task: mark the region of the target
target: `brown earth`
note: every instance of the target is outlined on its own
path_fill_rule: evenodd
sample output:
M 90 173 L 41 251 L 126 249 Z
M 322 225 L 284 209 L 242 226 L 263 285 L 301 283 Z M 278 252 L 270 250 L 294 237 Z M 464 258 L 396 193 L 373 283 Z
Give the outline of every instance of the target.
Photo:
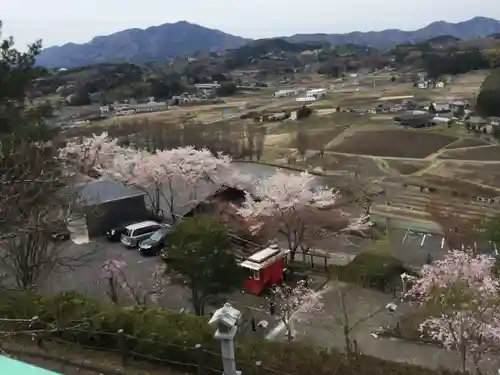
M 459 148 L 480 146 L 484 146 L 490 144 L 484 140 L 477 138 L 461 138 L 446 147 L 446 149 L 450 150 L 458 148 Z
M 438 158 L 445 159 L 471 160 L 486 161 L 500 161 L 500 146 L 486 146 L 482 147 L 472 148 L 464 150 L 448 151 L 441 154 Z
M 416 161 L 411 161 L 389 160 L 385 160 L 388 166 L 399 173 L 403 175 L 409 175 L 414 173 L 424 168 L 430 164 L 430 163 L 423 161 L 422 162 Z
M 337 127 L 332 129 L 324 130 L 310 130 L 305 132 L 304 141 L 308 149 L 315 150 L 320 150 L 324 148 L 328 143 L 342 133 L 348 127 Z M 293 148 L 297 148 L 297 138 L 296 134 L 295 134 L 288 147 Z
M 328 150 L 341 153 L 373 155 L 371 156 L 390 157 L 423 158 L 437 151 L 455 140 L 456 138 L 439 134 L 425 133 L 420 133 L 415 131 L 393 130 L 386 130 L 382 131 L 369 131 L 357 132 L 347 138 L 341 143 Z

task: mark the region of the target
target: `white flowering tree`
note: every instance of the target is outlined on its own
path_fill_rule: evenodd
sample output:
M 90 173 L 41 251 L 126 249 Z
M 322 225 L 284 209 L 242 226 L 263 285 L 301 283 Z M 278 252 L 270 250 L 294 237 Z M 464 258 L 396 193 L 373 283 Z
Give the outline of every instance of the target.
M 79 173 L 89 174 L 100 169 L 105 168 L 110 165 L 117 155 L 130 155 L 135 153 L 135 150 L 128 148 L 124 148 L 118 145 L 118 140 L 110 137 L 104 132 L 100 135 L 95 135 L 78 139 L 70 140 L 59 151 L 59 158 L 68 165 L 77 169 Z
M 323 304 L 321 296 L 308 287 L 305 281 L 300 281 L 295 285 L 284 284 L 275 286 L 270 290 L 278 303 L 278 315 L 284 326 L 285 326 L 287 338 L 290 342 L 293 338 L 293 319 L 295 318 L 299 319 L 308 315 L 318 313 L 323 311 Z
M 422 277 L 415 282 L 407 295 L 418 301 L 424 306 L 429 306 L 431 311 L 436 312 L 421 324 L 420 330 L 449 349 L 454 349 L 460 351 L 462 362 L 462 371 L 466 372 L 468 359 L 473 362 L 477 374 L 481 374 L 480 364 L 490 350 L 497 350 L 500 345 L 500 313 L 499 292 L 500 284 L 493 272 L 495 259 L 487 255 L 478 255 L 470 251 L 450 251 L 443 259 L 432 264 L 424 266 Z
M 77 142 L 71 142 L 60 151 L 61 158 L 79 166 L 79 170 L 87 173 L 91 170 L 95 170 L 127 185 L 135 186 L 145 192 L 155 213 L 160 214 L 163 206 L 169 211 L 170 219 L 175 221 L 180 208 L 194 206 L 199 200 L 204 199 L 218 187 L 225 185 L 245 188 L 248 184 L 248 178 L 241 174 L 237 173 L 231 164 L 231 159 L 223 154 L 214 155 L 207 149 L 198 150 L 191 146 L 159 151 L 153 154 L 130 148 L 123 148 L 118 145 L 116 139 L 109 138 L 105 132 L 100 136 L 96 136 Z
M 268 236 L 276 237 L 276 233 L 281 234 L 286 240 L 291 253 L 291 260 L 295 259 L 296 252 L 300 250 L 305 253 L 311 248 L 318 239 L 327 233 L 336 233 L 348 230 L 363 230 L 362 221 L 351 222 L 349 216 L 340 207 L 340 194 L 336 190 L 321 186 L 313 186 L 315 176 L 308 173 L 295 174 L 279 171 L 267 179 L 257 183 L 254 188 L 254 194 L 247 194 L 246 200 L 238 212 L 245 220 L 249 230 L 254 234 L 264 233 Z

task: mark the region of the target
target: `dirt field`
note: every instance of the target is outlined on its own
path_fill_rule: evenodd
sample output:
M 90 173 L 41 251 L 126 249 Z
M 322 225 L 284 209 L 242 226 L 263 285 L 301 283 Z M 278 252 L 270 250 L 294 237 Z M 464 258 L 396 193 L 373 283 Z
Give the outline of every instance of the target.
M 477 138 L 461 138 L 446 147 L 446 149 L 450 150 L 454 149 L 459 148 L 471 147 L 488 145 L 488 142 L 484 140 Z
M 354 155 L 339 155 L 325 154 L 323 158 L 317 154 L 307 159 L 307 165 L 313 168 L 318 167 L 322 168 L 326 170 L 347 172 L 351 174 L 358 174 L 364 177 L 379 177 L 387 175 L 379 168 L 377 163 L 371 158 L 361 158 Z
M 475 182 L 484 185 L 485 187 L 489 186 L 495 188 L 500 188 L 500 165 L 463 164 L 443 161 L 432 168 L 428 169 L 426 174 L 424 175 L 436 177 L 436 176 L 451 179 L 458 179 L 464 181 Z
M 325 130 L 310 130 L 305 133 L 304 142 L 309 150 L 319 150 L 323 149 L 328 143 L 342 133 L 348 127 L 336 127 L 336 128 Z M 296 134 L 294 134 L 293 138 L 287 147 L 293 148 L 297 148 L 297 141 Z
M 471 148 L 464 150 L 448 151 L 440 155 L 439 158 L 444 159 L 472 160 L 487 161 L 500 161 L 500 146 L 485 146 L 483 147 Z
M 420 133 L 415 131 L 393 130 L 386 130 L 382 131 L 367 131 L 357 132 L 347 138 L 340 144 L 328 150 L 336 152 L 354 154 L 362 154 L 376 156 L 419 158 L 423 158 L 445 146 L 456 139 L 452 137 L 437 134 L 425 133 Z
M 410 161 L 390 160 L 384 160 L 390 168 L 403 175 L 409 175 L 414 173 L 426 167 L 431 163 L 423 161 L 422 162 L 416 161 Z

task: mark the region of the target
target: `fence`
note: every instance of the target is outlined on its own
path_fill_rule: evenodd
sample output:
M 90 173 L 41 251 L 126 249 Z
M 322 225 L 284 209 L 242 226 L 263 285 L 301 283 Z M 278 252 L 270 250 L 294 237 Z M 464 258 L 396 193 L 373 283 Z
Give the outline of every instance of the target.
M 165 366 L 177 371 L 181 371 L 198 375 L 219 375 L 223 374 L 222 364 L 223 356 L 216 348 L 205 348 L 199 344 L 191 347 L 162 343 L 159 335 L 152 334 L 152 339 L 142 339 L 129 335 L 122 329 L 114 333 L 98 331 L 75 329 L 37 329 L 30 323 L 31 328 L 11 331 L 0 331 L 0 343 L 2 337 L 9 337 L 9 340 L 16 336 L 28 337 L 36 341 L 37 346 L 41 349 L 46 348 L 52 344 L 61 344 L 65 346 L 74 347 L 112 353 L 120 358 L 121 369 L 117 371 L 107 371 L 97 366 L 86 366 L 88 370 L 101 372 L 106 375 L 114 375 L 118 373 L 125 373 L 126 368 L 131 366 L 131 360 L 142 361 L 156 365 Z M 290 374 L 263 366 L 261 360 L 250 363 L 236 360 L 236 368 L 244 374 L 255 375 L 290 375 Z M 74 366 L 82 365 L 67 360 L 58 356 L 52 356 L 45 353 L 33 352 L 33 356 L 48 360 L 56 361 Z M 26 354 L 30 352 L 14 349 L 12 354 Z

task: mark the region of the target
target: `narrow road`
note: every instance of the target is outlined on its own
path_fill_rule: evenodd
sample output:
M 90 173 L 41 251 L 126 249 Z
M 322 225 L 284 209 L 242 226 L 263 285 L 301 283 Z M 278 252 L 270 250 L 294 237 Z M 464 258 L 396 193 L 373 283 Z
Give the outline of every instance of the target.
M 382 310 L 372 318 L 361 323 L 351 332 L 351 340 L 356 339 L 360 351 L 364 354 L 390 361 L 408 363 L 434 369 L 445 368 L 453 371 L 461 369 L 461 362 L 459 352 L 451 351 L 433 345 L 421 344 L 404 340 L 377 337 L 372 334 L 377 331 L 383 326 L 394 323 L 397 318 L 392 316 L 383 308 L 388 303 L 394 301 L 393 296 L 368 289 L 353 288 L 346 296 L 344 301 L 350 320 L 350 326 L 377 311 Z M 294 315 L 293 322 L 296 340 L 305 340 L 310 343 L 322 347 L 333 347 L 343 352 L 345 345 L 342 331 L 343 323 L 343 313 L 338 292 L 339 288 L 346 287 L 345 283 L 331 282 L 326 288 L 318 292 L 324 303 L 323 312 L 311 315 L 303 312 L 299 309 Z M 267 339 L 281 341 L 286 340 L 284 324 L 278 324 L 268 335 Z M 500 365 L 500 359 L 496 357 L 489 357 L 483 364 L 484 373 L 496 372 Z M 398 312 L 403 313 L 411 308 L 409 305 L 398 302 Z
M 257 112 L 266 110 L 271 108 L 280 106 L 288 104 L 296 103 L 296 98 L 288 99 L 271 99 L 269 103 L 265 105 L 258 107 L 254 108 L 250 108 L 235 114 L 218 119 L 204 122 L 204 124 L 209 124 L 233 119 L 238 118 L 242 115 L 252 111 L 256 111 Z

